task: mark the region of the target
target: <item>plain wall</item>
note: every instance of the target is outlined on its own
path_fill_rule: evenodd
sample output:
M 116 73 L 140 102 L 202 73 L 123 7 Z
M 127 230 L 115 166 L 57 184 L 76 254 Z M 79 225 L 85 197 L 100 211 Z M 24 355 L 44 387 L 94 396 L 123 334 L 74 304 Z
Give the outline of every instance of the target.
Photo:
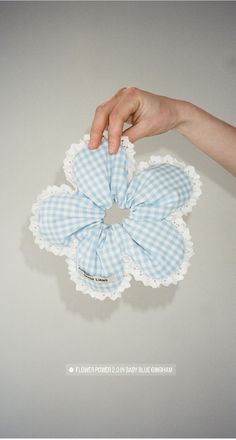
M 28 224 L 32 204 L 40 192 L 49 185 L 66 183 L 62 168 L 65 151 L 89 129 L 97 105 L 124 86 L 134 86 L 159 94 L 191 101 L 235 126 L 236 79 L 236 2 L 0 2 L 1 108 L 1 269 L 0 324 L 0 434 L 4 437 L 221 437 L 236 436 L 235 361 L 235 297 L 236 277 L 235 266 L 236 248 L 235 225 L 235 178 L 175 131 L 136 142 L 136 161 L 142 160 L 153 154 L 169 153 L 195 167 L 203 182 L 203 193 L 193 211 L 186 219 L 194 244 L 195 253 L 186 277 L 176 286 L 153 289 L 133 280 L 131 289 L 124 291 L 122 300 L 101 302 L 76 291 L 68 276 L 64 259 L 41 250 L 35 245 Z M 65 376 L 65 366 L 70 363 L 176 363 L 176 376 L 170 377 L 95 377 Z

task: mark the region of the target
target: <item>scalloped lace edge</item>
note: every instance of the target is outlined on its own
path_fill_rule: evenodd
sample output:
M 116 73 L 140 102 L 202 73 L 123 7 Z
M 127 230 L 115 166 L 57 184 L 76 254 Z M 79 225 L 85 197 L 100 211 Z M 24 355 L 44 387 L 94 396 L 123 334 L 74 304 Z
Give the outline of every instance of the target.
M 29 228 L 33 234 L 35 242 L 39 247 L 53 253 L 54 255 L 65 256 L 70 278 L 76 285 L 76 290 L 89 295 L 96 299 L 103 300 L 107 298 L 114 300 L 121 298 L 121 293 L 126 289 L 130 287 L 130 283 L 133 275 L 134 279 L 138 281 L 142 281 L 145 286 L 153 287 L 168 286 L 171 284 L 177 284 L 178 281 L 183 279 L 188 270 L 190 264 L 189 260 L 194 253 L 190 232 L 182 216 L 188 214 L 196 204 L 199 197 L 202 193 L 201 187 L 202 183 L 193 166 L 189 166 L 169 155 L 163 156 L 151 156 L 148 162 L 142 161 L 137 165 L 137 173 L 156 165 L 167 163 L 181 167 L 188 175 L 192 184 L 193 191 L 189 200 L 181 207 L 165 219 L 171 222 L 176 229 L 181 233 L 184 239 L 185 249 L 184 258 L 179 268 L 173 273 L 166 277 L 157 279 L 149 277 L 144 273 L 140 269 L 129 255 L 123 255 L 122 257 L 124 272 L 124 276 L 123 280 L 117 288 L 112 292 L 103 292 L 97 291 L 82 283 L 76 270 L 75 255 L 79 242 L 75 237 L 72 241 L 69 246 L 61 246 L 51 245 L 47 240 L 43 239 L 39 232 L 39 211 L 40 203 L 48 197 L 53 195 L 71 193 L 77 190 L 73 180 L 72 165 L 75 155 L 83 148 L 88 147 L 85 142 L 89 140 L 89 134 L 85 134 L 78 144 L 72 144 L 66 155 L 63 165 L 66 178 L 73 186 L 74 190 L 66 184 L 59 186 L 49 186 L 38 195 L 36 203 L 33 204 L 32 209 L 33 214 L 30 218 Z M 129 159 L 128 168 L 130 180 L 132 178 L 135 169 L 134 146 L 129 140 L 127 136 L 122 136 L 122 142 L 125 147 Z
M 142 161 L 138 163 L 137 170 L 137 174 L 142 171 L 148 168 L 154 167 L 166 163 L 180 167 L 188 176 L 191 182 L 192 186 L 192 192 L 191 196 L 187 202 L 179 208 L 175 210 L 174 214 L 171 216 L 173 217 L 185 215 L 192 211 L 193 206 L 195 206 L 199 197 L 202 193 L 202 183 L 200 179 L 200 175 L 196 172 L 194 167 L 186 165 L 183 161 L 178 160 L 170 155 L 161 156 L 157 155 L 152 155 L 148 161 Z
M 103 292 L 93 289 L 86 285 L 81 282 L 79 275 L 76 269 L 76 247 L 73 250 L 73 256 L 69 258 L 66 258 L 66 262 L 68 267 L 68 272 L 71 280 L 75 283 L 76 287 L 76 291 L 79 291 L 84 294 L 88 294 L 95 299 L 101 300 L 105 300 L 107 298 L 114 300 L 121 298 L 121 294 L 125 289 L 129 288 L 132 277 L 130 273 L 125 273 L 122 281 L 116 289 L 112 292 Z
M 63 167 L 66 178 L 73 186 L 75 188 L 77 188 L 73 174 L 73 169 L 72 165 L 76 155 L 83 149 L 88 147 L 88 142 L 90 138 L 90 134 L 86 133 L 77 145 L 74 142 L 66 152 L 65 158 L 63 162 Z M 136 153 L 134 146 L 129 140 L 128 136 L 121 136 L 121 144 L 125 149 L 128 159 L 128 178 L 129 182 L 132 179 L 136 165 L 135 155 Z M 102 141 L 107 138 L 107 130 L 102 137 Z
M 184 257 L 181 265 L 177 268 L 175 272 L 166 277 L 156 279 L 148 276 L 143 272 L 140 269 L 135 263 L 133 259 L 128 255 L 123 256 L 125 268 L 125 271 L 132 274 L 137 281 L 142 281 L 145 286 L 153 287 L 154 288 L 162 286 L 168 286 L 171 284 L 177 285 L 178 281 L 182 280 L 187 272 L 190 265 L 190 259 L 194 254 L 193 243 L 191 237 L 190 232 L 184 220 L 180 217 L 174 218 L 167 218 L 182 235 L 184 240 Z
M 128 255 L 122 255 L 124 274 L 124 278 L 120 285 L 112 292 L 103 292 L 97 291 L 83 284 L 80 280 L 79 275 L 76 269 L 75 256 L 76 258 L 76 248 L 74 248 L 72 257 L 66 259 L 70 278 L 76 285 L 76 290 L 78 290 L 85 294 L 89 294 L 94 298 L 101 300 L 105 300 L 107 298 L 114 300 L 121 297 L 121 293 L 126 289 L 130 287 L 130 283 L 133 276 L 136 281 L 142 281 L 144 285 L 154 288 L 162 286 L 166 287 L 172 284 L 176 285 L 179 281 L 183 279 L 187 272 L 190 265 L 190 259 L 193 254 L 194 256 L 193 244 L 189 230 L 184 220 L 180 217 L 172 218 L 168 217 L 168 219 L 178 231 L 182 234 L 184 241 L 184 257 L 181 264 L 174 273 L 166 277 L 157 279 L 149 277 L 137 266 L 132 258 Z
M 32 206 L 32 214 L 29 220 L 29 229 L 33 234 L 35 243 L 39 246 L 40 249 L 44 249 L 51 252 L 55 255 L 64 256 L 70 256 L 72 252 L 75 245 L 74 240 L 72 242 L 69 246 L 58 246 L 50 244 L 47 240 L 42 237 L 39 230 L 39 210 L 41 202 L 52 195 L 60 195 L 74 192 L 72 188 L 65 184 L 60 185 L 62 186 L 49 186 L 38 195 L 36 202 Z

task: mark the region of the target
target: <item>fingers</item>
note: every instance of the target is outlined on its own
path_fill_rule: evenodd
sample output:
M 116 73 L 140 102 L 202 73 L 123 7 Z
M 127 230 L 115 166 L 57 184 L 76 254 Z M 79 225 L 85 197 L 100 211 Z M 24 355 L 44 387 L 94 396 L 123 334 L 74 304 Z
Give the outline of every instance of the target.
M 107 104 L 100 104 L 96 109 L 94 118 L 91 126 L 90 135 L 89 147 L 91 148 L 95 148 L 99 146 L 101 142 L 102 138 L 103 132 L 108 126 L 108 122 L 109 112 L 111 108 L 111 105 Z
M 108 138 L 109 150 L 112 154 L 116 154 L 120 146 L 122 133 L 124 124 L 129 118 L 131 113 L 134 111 L 134 102 L 129 100 L 125 97 L 126 98 L 120 99 L 118 103 L 113 109 L 109 116 Z
M 113 95 L 107 100 L 105 101 L 96 108 L 95 115 L 91 126 L 90 135 L 89 147 L 92 148 L 96 148 L 100 145 L 102 138 L 103 133 L 106 128 L 108 128 L 109 120 L 109 115 L 115 105 L 117 99 L 122 93 L 126 88 L 125 87 L 120 89 Z
M 130 120 L 130 115 L 137 110 L 139 101 L 138 100 L 138 96 L 137 89 L 133 87 L 130 87 L 121 89 L 107 101 L 97 107 L 92 125 L 91 125 L 89 148 L 97 148 L 101 142 L 104 130 L 108 127 L 108 134 L 109 152 L 116 154 L 120 146 L 123 127 L 124 123 Z

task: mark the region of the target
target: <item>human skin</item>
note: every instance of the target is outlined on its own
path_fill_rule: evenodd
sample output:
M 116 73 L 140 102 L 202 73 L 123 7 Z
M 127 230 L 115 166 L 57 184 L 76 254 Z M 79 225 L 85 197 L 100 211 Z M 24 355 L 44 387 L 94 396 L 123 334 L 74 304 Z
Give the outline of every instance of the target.
M 94 149 L 98 148 L 101 143 L 102 137 L 104 130 L 108 130 L 108 149 L 111 154 L 116 154 L 120 146 L 121 136 L 128 136 L 130 141 L 133 143 L 142 138 L 161 134 L 173 130 L 184 136 L 201 151 L 206 154 L 221 165 L 227 171 L 236 176 L 236 127 L 235 127 L 216 117 L 199 107 L 187 101 L 154 94 L 144 90 L 134 87 L 123 87 L 108 99 L 100 104 L 96 109 L 90 132 L 89 148 Z M 131 126 L 123 131 L 124 123 L 128 123 Z

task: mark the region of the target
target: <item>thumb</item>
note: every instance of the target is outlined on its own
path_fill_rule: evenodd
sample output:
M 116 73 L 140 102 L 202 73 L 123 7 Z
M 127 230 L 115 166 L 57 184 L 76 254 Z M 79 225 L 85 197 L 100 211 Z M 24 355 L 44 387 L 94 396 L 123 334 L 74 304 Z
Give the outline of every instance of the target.
M 131 143 L 133 143 L 142 138 L 145 137 L 147 131 L 144 123 L 138 123 L 138 124 L 131 127 L 130 127 L 122 132 L 122 136 L 128 136 Z

